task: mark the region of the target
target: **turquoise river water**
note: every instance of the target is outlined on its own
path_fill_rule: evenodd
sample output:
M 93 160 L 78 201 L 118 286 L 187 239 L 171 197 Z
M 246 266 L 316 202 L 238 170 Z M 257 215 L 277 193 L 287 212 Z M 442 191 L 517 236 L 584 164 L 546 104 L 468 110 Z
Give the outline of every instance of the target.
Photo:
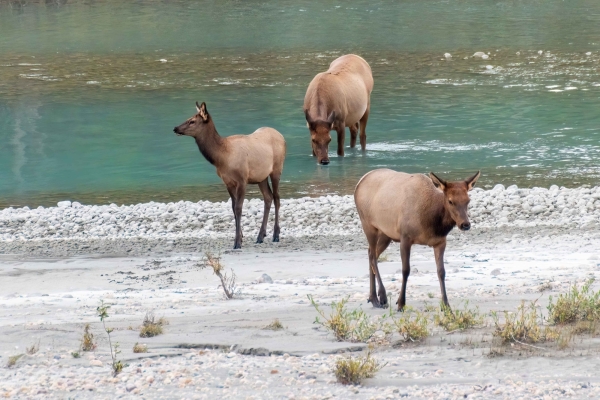
M 493 1 L 488 0 L 438 1 L 236 1 L 6 1 L 0 0 L 0 207 L 51 205 L 62 199 L 93 203 L 226 199 L 228 194 L 210 164 L 203 159 L 191 138 L 175 136 L 171 130 L 195 112 L 194 101 L 205 101 L 221 134 L 249 133 L 261 126 L 271 126 L 283 133 L 289 146 L 281 189 L 284 197 L 351 192 L 359 177 L 373 168 L 388 167 L 409 172 L 435 172 L 451 178 L 461 178 L 481 168 L 483 188 L 499 183 L 531 187 L 555 184 L 567 186 L 597 185 L 600 178 L 600 4 L 597 0 Z M 348 149 L 346 158 L 337 158 L 333 139 L 331 165 L 319 167 L 311 154 L 302 105 L 305 89 L 312 78 L 338 56 L 350 52 L 362 55 L 371 65 L 375 79 L 366 153 Z M 472 55 L 480 51 L 490 54 L 486 60 Z

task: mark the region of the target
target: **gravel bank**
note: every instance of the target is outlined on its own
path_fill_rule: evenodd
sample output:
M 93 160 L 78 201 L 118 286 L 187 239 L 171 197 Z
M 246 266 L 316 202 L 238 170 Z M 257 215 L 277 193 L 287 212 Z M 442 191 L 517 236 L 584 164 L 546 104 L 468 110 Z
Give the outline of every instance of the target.
M 0 241 L 4 242 L 57 239 L 95 240 L 140 238 L 153 240 L 194 238 L 221 239 L 233 237 L 234 225 L 230 202 L 208 202 L 146 203 L 127 206 L 108 205 L 100 206 L 86 206 L 76 202 L 62 201 L 56 207 L 31 209 L 27 207 L 15 209 L 9 208 L 0 211 Z M 582 227 L 597 225 L 600 220 L 600 187 L 568 189 L 553 186 L 549 189 L 542 188 L 520 189 L 514 185 L 506 188 L 498 184 L 494 189 L 486 191 L 476 187 L 471 193 L 470 215 L 475 228 L 480 228 L 504 226 L 525 227 L 543 226 Z M 282 199 L 281 216 L 281 238 L 323 235 L 354 235 L 362 232 L 352 196 L 324 196 L 318 198 Z M 247 243 L 253 240 L 259 229 L 263 212 L 262 200 L 254 199 L 245 202 L 243 217 L 243 231 Z M 272 209 L 269 228 L 272 228 L 273 213 Z

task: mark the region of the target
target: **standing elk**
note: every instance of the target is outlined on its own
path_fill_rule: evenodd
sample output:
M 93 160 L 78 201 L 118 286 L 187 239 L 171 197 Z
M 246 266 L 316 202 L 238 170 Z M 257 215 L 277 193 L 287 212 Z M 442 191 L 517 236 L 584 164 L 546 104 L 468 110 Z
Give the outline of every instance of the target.
M 286 144 L 283 136 L 275 129 L 264 127 L 258 129 L 250 135 L 235 135 L 227 137 L 221 137 L 218 133 L 204 102 L 200 105 L 196 102 L 197 114 L 190 118 L 182 124 L 174 128 L 174 132 L 178 135 L 193 136 L 200 151 L 207 161 L 214 165 L 218 176 L 223 180 L 231 197 L 236 229 L 234 249 L 241 248 L 242 241 L 241 218 L 247 184 L 258 184 L 264 198 L 264 214 L 262 224 L 258 234 L 257 243 L 262 243 L 266 233 L 266 226 L 272 201 L 275 201 L 275 224 L 273 234 L 273 241 L 278 243 L 280 230 L 279 221 L 280 198 L 279 193 L 279 184 L 286 153 Z M 273 187 L 272 192 L 268 180 L 269 176 Z
M 456 226 L 463 231 L 469 230 L 471 225 L 468 218 L 467 209 L 470 200 L 468 193 L 474 186 L 480 176 L 480 172 L 462 181 L 446 182 L 432 173 L 427 176 L 420 174 L 409 174 L 388 169 L 376 169 L 364 175 L 358 183 L 354 194 L 355 202 L 369 247 L 368 252 L 370 272 L 370 301 L 374 307 L 387 307 L 387 296 L 378 268 L 378 258 L 389 245 L 391 241 L 400 242 L 403 281 L 399 298 L 397 302 L 399 310 L 403 310 L 406 303 L 406 292 L 407 282 L 410 272 L 410 251 L 413 244 L 427 245 L 434 248 L 434 253 L 443 304 L 449 307 L 445 286 L 444 252 L 446 247 L 446 236 Z M 377 279 L 379 290 L 377 294 L 374 280 Z

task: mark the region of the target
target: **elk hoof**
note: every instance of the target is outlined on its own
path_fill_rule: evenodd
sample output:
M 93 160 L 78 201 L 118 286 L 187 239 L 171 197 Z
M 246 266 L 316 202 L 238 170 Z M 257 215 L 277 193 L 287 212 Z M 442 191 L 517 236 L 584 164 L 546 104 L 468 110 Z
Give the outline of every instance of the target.
M 234 250 L 237 249 L 241 249 L 242 245 L 241 247 L 241 243 L 235 243 L 233 248 Z
M 273 242 L 279 242 L 279 236 L 275 237 L 273 237 Z
M 368 302 L 372 303 L 372 306 L 375 308 L 383 308 L 378 299 L 376 298 L 370 298 L 369 297 Z

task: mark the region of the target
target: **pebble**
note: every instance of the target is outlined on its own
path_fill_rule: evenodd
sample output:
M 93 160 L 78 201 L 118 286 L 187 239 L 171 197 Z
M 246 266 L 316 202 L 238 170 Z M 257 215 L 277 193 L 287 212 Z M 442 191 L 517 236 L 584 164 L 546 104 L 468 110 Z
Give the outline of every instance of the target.
M 268 275 L 265 273 L 266 274 L 262 274 L 257 280 L 258 283 L 273 283 L 273 279 Z

